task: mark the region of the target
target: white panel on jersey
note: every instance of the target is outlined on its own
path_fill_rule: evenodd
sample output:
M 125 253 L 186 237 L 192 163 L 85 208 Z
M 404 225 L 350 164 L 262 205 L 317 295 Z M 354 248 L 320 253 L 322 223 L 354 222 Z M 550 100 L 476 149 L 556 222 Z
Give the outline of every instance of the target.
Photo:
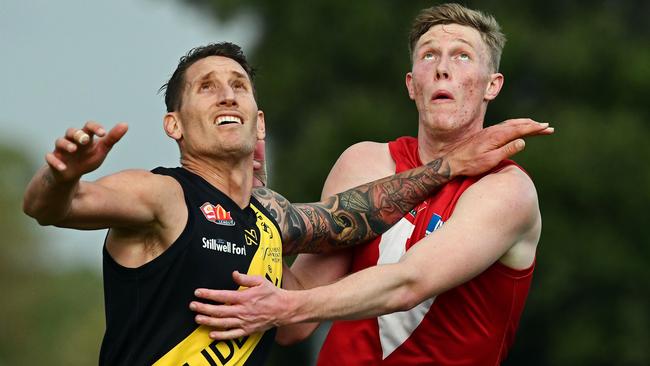
M 378 317 L 379 334 L 382 351 L 382 360 L 387 357 L 409 337 L 422 320 L 434 302 L 435 296 L 419 304 L 410 310 L 383 315 Z M 383 234 L 379 246 L 379 255 L 378 264 L 386 264 L 398 262 L 405 253 L 406 249 L 405 246 L 408 239 L 411 235 L 415 226 L 403 217 L 397 224 L 393 226 L 390 230 Z
M 379 245 L 379 256 L 377 264 L 384 264 L 397 263 L 401 257 L 405 254 L 406 248 L 405 249 L 406 242 L 411 235 L 415 227 L 411 222 L 404 218 L 402 218 L 397 223 L 382 235 Z

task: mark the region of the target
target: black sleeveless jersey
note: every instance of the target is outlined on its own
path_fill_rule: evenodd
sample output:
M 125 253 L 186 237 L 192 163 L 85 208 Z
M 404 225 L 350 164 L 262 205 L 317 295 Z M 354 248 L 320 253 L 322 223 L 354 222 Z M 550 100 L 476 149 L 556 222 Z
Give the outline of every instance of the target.
M 264 276 L 279 287 L 282 276 L 282 243 L 278 225 L 265 208 L 252 196 L 249 207 L 242 209 L 228 197 L 200 177 L 182 168 L 156 168 L 152 172 L 173 177 L 182 186 L 188 211 L 188 218 L 184 230 L 173 244 L 157 258 L 139 268 L 126 268 L 114 261 L 104 246 L 103 263 L 106 321 L 106 329 L 100 353 L 100 365 L 212 366 L 219 365 L 263 365 L 274 339 L 275 330 L 256 334 L 230 341 L 213 341 L 208 336 L 209 328 L 197 325 L 189 305 L 192 300 L 199 300 L 192 294 L 196 288 L 224 289 L 233 290 L 239 289 L 232 279 L 232 271 Z

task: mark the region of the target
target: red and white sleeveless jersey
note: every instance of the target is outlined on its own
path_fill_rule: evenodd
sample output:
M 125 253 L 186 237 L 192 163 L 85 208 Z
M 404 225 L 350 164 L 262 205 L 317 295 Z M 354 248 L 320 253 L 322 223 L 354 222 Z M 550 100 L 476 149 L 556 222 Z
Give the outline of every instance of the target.
M 400 365 L 499 365 L 512 344 L 531 282 L 534 265 L 525 270 L 514 270 L 497 262 L 476 277 L 466 283 L 425 301 L 408 311 L 393 313 L 370 319 L 334 322 L 319 355 L 318 366 L 337 365 Z M 368 244 L 355 248 L 353 252 L 352 273 L 374 265 L 397 262 L 412 245 L 444 224 L 452 214 L 456 203 L 463 192 L 481 177 L 461 177 L 447 184 L 436 194 L 418 206 L 382 236 Z M 396 173 L 422 165 L 418 155 L 417 140 L 412 137 L 402 137 L 389 143 L 389 149 L 396 166 Z M 493 172 L 515 163 L 511 161 L 503 161 Z

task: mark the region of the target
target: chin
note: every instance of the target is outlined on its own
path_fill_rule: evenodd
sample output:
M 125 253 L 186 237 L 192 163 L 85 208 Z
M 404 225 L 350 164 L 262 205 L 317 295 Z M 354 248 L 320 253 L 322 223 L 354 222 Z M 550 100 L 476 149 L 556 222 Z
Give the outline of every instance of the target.
M 424 126 L 427 130 L 446 131 L 451 131 L 456 129 L 460 126 L 456 119 L 451 116 L 437 116 L 426 121 L 425 122 Z
M 220 148 L 220 150 L 223 151 L 225 155 L 232 156 L 243 157 L 249 155 L 253 153 L 255 147 L 255 143 L 247 143 L 242 142 L 238 143 L 223 144 Z

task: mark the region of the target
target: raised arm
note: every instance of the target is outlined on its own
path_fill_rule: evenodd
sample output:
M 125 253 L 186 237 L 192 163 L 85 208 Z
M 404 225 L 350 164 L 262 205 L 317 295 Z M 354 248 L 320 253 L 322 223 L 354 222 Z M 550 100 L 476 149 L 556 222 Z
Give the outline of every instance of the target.
M 351 146 L 342 153 L 332 168 L 324 184 L 321 197 L 323 199 L 354 187 L 358 185 L 394 174 L 395 170 L 394 163 L 390 154 L 387 143 L 362 142 Z M 330 284 L 349 273 L 352 256 L 348 249 L 327 254 L 314 254 L 304 253 L 297 256 L 290 269 L 283 270 L 283 277 L 282 288 L 290 290 L 300 290 Z M 276 342 L 282 345 L 288 345 L 303 340 L 312 334 L 319 324 L 306 322 L 279 327 L 276 333 Z
M 324 253 L 368 241 L 383 233 L 411 209 L 456 176 L 480 174 L 495 166 L 504 159 L 524 149 L 523 136 L 552 133 L 547 124 L 541 124 L 528 119 L 517 119 L 484 129 L 457 145 L 447 154 L 420 167 L 336 194 L 321 202 L 308 204 L 292 204 L 280 195 L 266 188 L 257 188 L 253 194 L 266 206 L 278 222 L 282 231 L 284 243 L 283 254 L 288 255 L 299 253 Z
M 428 298 L 435 296 L 472 278 L 498 260 L 513 260 L 506 254 L 517 245 L 519 259 L 513 262 L 519 269 L 532 265 L 541 225 L 534 185 L 524 173 L 512 167 L 483 178 L 467 190 L 459 200 L 453 215 L 444 225 L 411 248 L 398 263 L 371 267 L 353 274 L 333 284 L 302 291 L 288 291 L 274 288 L 262 278 L 235 273 L 233 277 L 238 284 L 251 288 L 245 291 L 216 291 L 201 289 L 196 292 L 200 296 L 231 305 L 217 305 L 195 304 L 196 311 L 211 316 L 197 316 L 199 323 L 208 324 L 216 328 L 210 335 L 215 339 L 236 337 L 277 326 L 309 321 L 321 321 L 329 319 L 354 319 L 374 317 L 379 315 L 408 309 Z
M 508 265 L 521 269 L 528 268 L 532 263 L 541 228 L 541 222 L 535 189 L 529 178 L 517 168 L 511 167 L 501 172 L 487 176 L 467 190 L 459 200 L 453 215 L 441 228 L 423 239 L 408 251 L 398 263 L 371 267 L 351 275 L 332 285 L 299 292 L 286 292 L 285 306 L 287 310 L 278 324 L 328 319 L 355 319 L 373 317 L 391 312 L 407 310 L 421 302 L 469 280 L 482 272 L 498 260 L 509 260 Z M 508 253 L 516 247 L 517 254 Z
M 521 177 L 522 172 L 514 175 L 509 169 L 508 174 L 490 175 L 467 190 L 457 206 L 454 215 L 463 218 L 451 220 L 422 241 L 436 240 L 435 245 L 428 243 L 415 245 L 399 264 L 378 266 L 354 274 L 334 284 L 305 291 L 287 291 L 268 286 L 264 279 L 235 273 L 233 277 L 241 285 L 252 289 L 237 292 L 198 289 L 196 296 L 219 303 L 228 303 L 232 305 L 215 305 L 193 302 L 190 307 L 198 313 L 196 322 L 227 331 L 215 331 L 210 334 L 214 339 L 236 337 L 273 326 L 328 319 L 367 317 L 398 310 L 414 305 L 414 299 L 424 299 L 470 278 L 495 261 L 502 255 L 504 259 L 511 256 L 504 254 L 514 246 L 513 238 L 525 248 L 524 252 L 534 255 L 540 225 L 535 192 L 532 183 Z M 459 161 L 453 156 L 466 148 L 465 144 L 472 144 L 480 153 L 462 155 L 472 168 L 461 171 L 467 175 L 477 174 L 494 159 L 504 159 L 508 147 L 520 150 L 523 146 L 513 146 L 512 138 L 533 134 L 549 134 L 554 131 L 543 125 L 529 131 L 531 120 L 512 120 L 486 129 L 447 155 L 455 164 Z M 453 259 L 448 265 L 436 265 L 447 260 L 444 251 Z M 462 253 L 453 246 L 464 240 Z M 478 256 L 474 254 L 485 245 L 489 248 Z M 502 232 L 495 231 L 503 222 L 507 224 Z M 484 220 L 488 226 L 476 225 Z M 520 216 L 519 209 L 527 214 Z M 420 275 L 426 271 L 426 279 Z M 465 261 L 475 257 L 476 261 Z M 416 279 L 422 279 L 416 286 Z
M 419 202 L 450 180 L 449 164 L 443 159 L 437 159 L 423 167 L 391 177 L 368 183 L 332 196 L 321 202 L 309 204 L 292 204 L 278 194 L 266 188 L 256 188 L 254 194 L 269 210 L 279 223 L 283 236 L 283 255 L 290 255 L 300 252 L 323 253 L 367 241 L 382 233 Z
M 56 140 L 54 151 L 46 155 L 45 159 L 47 164 L 38 171 L 29 183 L 24 196 L 23 208 L 26 214 L 35 218 L 40 224 L 81 229 L 97 229 L 111 227 L 132 227 L 153 222 L 156 217 L 155 198 L 157 182 L 166 182 L 166 179 L 146 171 L 126 171 L 104 177 L 94 182 L 80 181 L 83 175 L 95 170 L 100 166 L 115 143 L 119 141 L 127 131 L 127 125 L 122 123 L 107 132 L 98 123 L 89 122 L 81 129 L 69 128 L 64 136 Z

